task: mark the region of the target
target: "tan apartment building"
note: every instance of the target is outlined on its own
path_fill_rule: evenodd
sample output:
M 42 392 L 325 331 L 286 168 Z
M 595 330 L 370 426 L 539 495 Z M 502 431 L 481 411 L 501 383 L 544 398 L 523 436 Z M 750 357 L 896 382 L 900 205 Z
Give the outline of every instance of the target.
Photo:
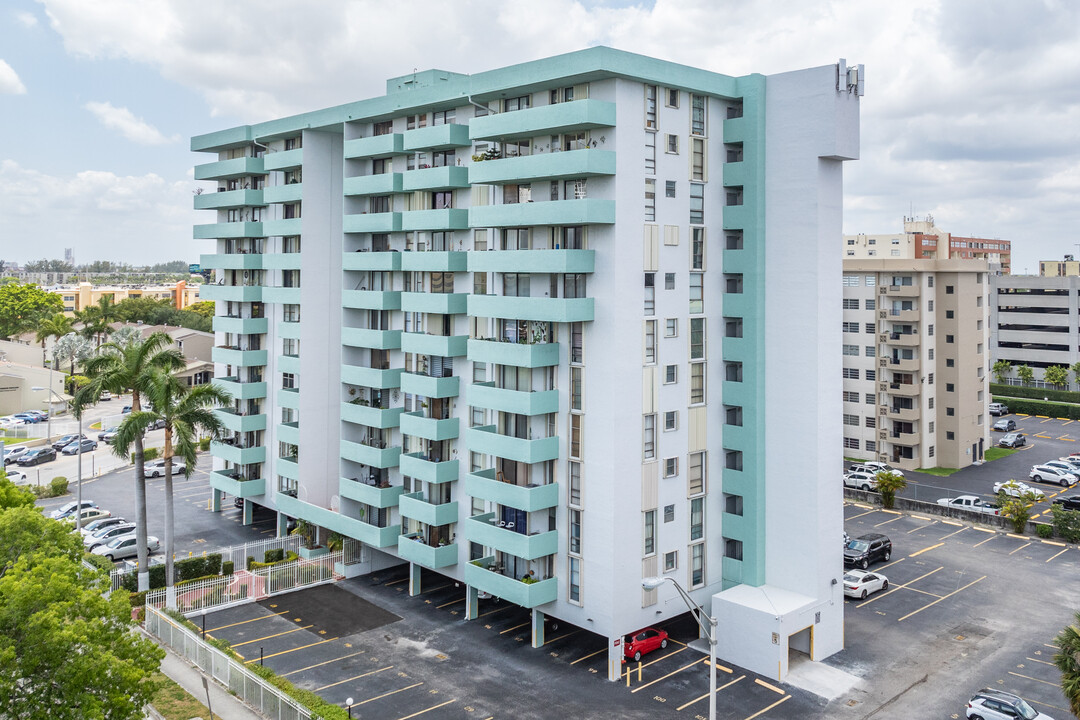
M 846 458 L 882 460 L 902 468 L 943 467 L 962 468 L 982 459 L 990 441 L 987 407 L 990 363 L 988 321 L 988 265 L 981 260 L 844 259 L 843 268 L 843 443 Z
M 1080 276 L 1080 261 L 1077 261 L 1073 255 L 1065 255 L 1063 260 L 1059 261 L 1040 261 L 1039 266 L 1039 275 L 1043 277 L 1071 277 Z
M 984 260 L 991 264 L 993 270 L 1007 274 L 1011 273 L 1011 242 L 1006 240 L 956 236 L 935 226 L 934 216 L 928 215 L 924 218 L 904 217 L 904 232 L 893 234 L 866 234 L 844 235 L 844 260 L 863 259 L 925 259 L 938 260 L 951 259 Z
M 172 284 L 152 286 L 116 286 L 96 285 L 86 282 L 80 283 L 76 286 L 63 286 L 49 289 L 54 293 L 61 296 L 64 304 L 64 312 L 72 314 L 98 302 L 102 297 L 111 295 L 116 303 L 128 298 L 145 297 L 161 300 L 167 300 L 177 309 L 184 309 L 200 300 L 200 284 L 188 285 L 187 281 L 182 280 Z

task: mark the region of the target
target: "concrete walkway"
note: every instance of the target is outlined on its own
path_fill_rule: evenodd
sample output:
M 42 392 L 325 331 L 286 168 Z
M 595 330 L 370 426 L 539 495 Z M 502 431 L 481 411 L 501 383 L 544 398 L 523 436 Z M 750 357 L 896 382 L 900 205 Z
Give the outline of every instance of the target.
M 201 670 L 166 646 L 158 643 L 167 653 L 160 666 L 161 672 L 173 680 L 205 706 L 207 695 L 202 683 L 204 675 Z M 239 699 L 231 694 L 216 681 L 207 676 L 213 717 L 223 720 L 266 720 L 264 716 L 248 706 Z M 151 640 L 158 641 L 153 636 L 146 634 Z M 210 717 L 210 713 L 206 712 L 206 717 Z

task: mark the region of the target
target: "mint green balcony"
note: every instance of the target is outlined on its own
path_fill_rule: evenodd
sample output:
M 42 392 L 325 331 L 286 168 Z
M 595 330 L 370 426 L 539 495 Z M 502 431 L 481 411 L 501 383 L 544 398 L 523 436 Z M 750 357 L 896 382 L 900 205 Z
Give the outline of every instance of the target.
M 468 271 L 473 272 L 520 272 L 543 273 L 593 273 L 595 268 L 595 251 L 578 249 L 545 249 L 534 250 L 469 251 L 468 256 Z
M 215 332 L 223 332 L 246 335 L 252 335 L 265 334 L 268 330 L 268 318 L 234 317 L 219 315 L 213 317 L 212 327 Z
M 300 445 L 300 436 L 298 422 L 290 422 L 277 424 L 276 431 L 278 441 L 294 445 Z
M 301 334 L 299 322 L 287 321 L 282 321 L 277 324 L 277 330 L 279 338 L 286 338 L 299 339 Z
M 438 419 L 425 417 L 422 412 L 402 413 L 400 422 L 401 432 L 406 435 L 418 437 L 434 441 L 440 441 L 459 437 L 459 418 Z
M 456 376 L 444 377 L 437 377 L 407 372 L 401 374 L 400 385 L 402 392 L 433 398 L 440 398 L 455 397 L 459 395 L 460 378 Z
M 399 459 L 399 469 L 402 475 L 408 476 L 429 483 L 443 483 L 458 480 L 458 460 L 447 460 L 439 462 L 430 459 L 423 453 L 410 453 L 401 455 Z
M 526 463 L 534 463 L 558 459 L 559 455 L 559 436 L 534 439 L 518 438 L 498 433 L 495 425 L 469 427 L 466 432 L 466 446 L 471 451 Z
M 558 594 L 557 578 L 550 578 L 538 582 L 526 584 L 519 580 L 488 569 L 495 567 L 495 556 L 488 556 L 464 565 L 464 581 L 471 587 L 490 594 L 525 608 L 533 608 L 556 601 Z
M 558 549 L 558 532 L 554 531 L 530 534 L 519 533 L 512 529 L 501 527 L 494 512 L 468 518 L 465 523 L 465 535 L 471 541 L 528 560 L 533 560 L 555 554 Z
M 559 390 L 535 391 L 521 391 L 504 389 L 495 387 L 493 382 L 482 382 L 468 386 L 467 400 L 470 405 L 517 414 L 531 416 L 559 412 Z
M 276 357 L 276 371 L 295 374 L 300 372 L 300 360 L 298 355 L 281 355 Z
M 281 270 L 290 269 L 301 269 L 302 260 L 300 253 L 272 253 L 263 255 L 263 265 L 264 269 L 277 269 Z
M 469 182 L 475 184 L 487 184 L 526 183 L 573 178 L 614 175 L 616 170 L 615 152 L 606 150 L 583 149 L 570 151 L 539 154 L 473 162 L 469 167 Z
M 756 312 L 756 300 L 753 295 L 746 293 L 725 293 L 723 296 L 723 311 L 724 315 L 740 317 L 753 317 Z
M 379 213 L 371 213 L 351 214 L 343 216 L 343 233 L 382 233 L 399 232 L 402 228 L 401 212 L 383 212 Z
M 234 497 L 247 498 L 265 494 L 266 482 L 263 478 L 245 480 L 235 475 L 235 471 L 218 470 L 210 472 L 209 483 L 211 487 Z
M 263 158 L 264 168 L 267 172 L 275 170 L 281 171 L 299 169 L 303 163 L 303 148 L 295 148 L 297 149 L 271 152 L 266 153 Z
M 266 204 L 283 203 L 290 203 L 302 200 L 302 183 L 292 183 L 290 184 L 266 187 L 263 191 L 263 198 Z
M 282 476 L 294 480 L 299 480 L 300 476 L 298 463 L 295 458 L 283 457 L 279 457 L 276 461 L 275 466 L 276 472 Z
M 558 322 L 585 322 L 594 320 L 594 298 L 567 298 L 521 297 L 490 295 L 469 295 L 468 300 L 468 316 Z
M 193 226 L 193 239 L 200 239 L 237 238 L 260 237 L 266 236 L 263 230 L 263 222 L 223 222 L 198 225 Z
M 458 552 L 458 546 L 454 544 L 449 544 L 437 547 L 432 547 L 423 542 L 417 535 L 400 535 L 398 539 L 398 554 L 402 559 L 433 569 L 451 566 L 457 564 Z
M 401 254 L 401 269 L 408 271 L 443 272 L 464 272 L 467 268 L 467 253 L 463 251 L 429 251 L 420 252 L 408 252 Z
M 432 504 L 426 501 L 423 491 L 401 495 L 399 507 L 401 515 L 432 526 L 440 526 L 458 522 L 458 502 L 454 501 L 440 504 Z
M 343 148 L 345 158 L 377 158 L 403 154 L 403 136 L 399 133 L 391 133 L 382 135 L 345 140 Z
M 222 209 L 242 207 L 261 206 L 266 204 L 262 190 L 241 189 L 229 191 L 207 192 L 194 196 L 194 209 L 198 210 L 209 209 Z
M 406 312 L 416 312 L 446 314 L 462 314 L 466 312 L 468 304 L 468 294 L 462 293 L 436 293 L 414 292 L 402 292 L 401 297 L 401 309 Z
M 263 290 L 263 300 L 268 303 L 289 304 L 299 304 L 301 301 L 301 291 L 299 287 L 265 287 Z
M 370 466 L 384 469 L 398 466 L 398 457 L 401 453 L 401 446 L 379 448 L 364 444 L 340 440 L 340 456 L 344 459 Z
M 529 512 L 555 507 L 559 504 L 559 487 L 556 483 L 534 486 L 523 486 L 496 480 L 496 470 L 493 468 L 469 474 L 465 476 L 465 493 L 473 497 L 481 498 L 502 505 L 512 507 Z
M 495 340 L 471 339 L 468 342 L 467 354 L 469 361 L 533 368 L 559 365 L 560 359 L 559 343 L 534 344 L 503 342 Z
M 508 140 L 532 137 L 542 134 L 552 135 L 575 130 L 586 130 L 604 127 L 613 127 L 616 122 L 616 107 L 614 103 L 591 99 L 585 99 L 570 102 L 490 115 L 472 119 L 469 124 L 470 136 L 472 140 Z
M 379 174 L 350 177 L 343 180 L 343 194 L 347 196 L 357 196 L 388 195 L 402 192 L 403 182 L 401 173 L 383 173 Z
M 284 219 L 267 220 L 263 222 L 263 229 L 266 236 L 293 236 L 301 234 L 302 218 L 288 218 Z
M 403 147 L 405 151 L 412 152 L 424 150 L 443 150 L 461 147 L 469 147 L 471 143 L 468 125 L 444 124 L 410 130 L 404 133 Z
M 337 512 L 299 500 L 283 493 L 277 493 L 274 499 L 278 510 L 288 516 L 301 519 L 345 536 L 353 538 L 373 547 L 383 548 L 395 546 L 401 530 L 400 525 L 394 525 L 381 528 Z
M 254 253 L 235 253 L 231 254 L 205 254 L 200 256 L 200 264 L 202 269 L 239 269 L 243 270 L 262 269 L 263 255 Z
M 400 386 L 403 368 L 392 368 L 380 369 L 368 367 L 348 365 L 341 365 L 341 376 L 342 382 L 359 386 L 380 389 L 396 388 Z
M 214 346 L 212 350 L 212 362 L 242 367 L 258 367 L 267 365 L 267 350 L 244 350 L 234 347 Z
M 401 309 L 401 291 L 359 290 L 342 290 L 342 306 L 348 308 L 370 310 L 396 310 Z
M 723 225 L 724 229 L 744 229 L 748 227 L 752 227 L 755 221 L 755 217 L 753 207 L 749 205 L 735 205 L 723 207 Z
M 200 300 L 243 302 L 259 302 L 262 298 L 262 287 L 255 285 L 221 285 L 208 283 L 200 286 Z
M 217 180 L 232 179 L 247 175 L 260 175 L 265 173 L 263 158 L 244 157 L 196 165 L 194 169 L 194 180 Z
M 615 220 L 615 201 L 595 198 L 582 198 L 582 199 L 521 203 L 514 203 L 473 207 L 469 209 L 469 227 L 478 228 L 599 224 L 613 224 Z
M 420 333 L 404 333 L 401 337 L 400 347 L 404 352 L 445 357 L 459 357 L 466 356 L 468 336 L 445 336 Z
M 282 388 L 277 391 L 276 396 L 277 404 L 281 407 L 299 410 L 299 390 L 296 388 Z
M 745 162 L 735 162 L 733 163 L 725 163 L 723 166 L 723 184 L 726 186 L 743 186 L 748 183 L 749 171 Z
M 214 378 L 212 382 L 231 395 L 234 400 L 243 400 L 265 398 L 267 395 L 267 382 L 240 382 L 238 377 L 233 376 L 231 377 L 224 377 Z
M 421 191 L 441 191 L 469 187 L 469 171 L 467 167 L 443 166 L 406 171 L 402 178 L 402 191 L 406 192 Z
M 744 117 L 724 119 L 723 124 L 723 142 L 730 143 L 745 142 L 748 138 L 748 134 L 752 130 L 751 119 L 744 116 Z
M 341 332 L 342 344 L 351 347 L 378 349 L 397 349 L 401 347 L 402 330 L 378 330 L 362 328 L 352 328 L 342 327 Z
M 245 432 L 265 430 L 267 426 L 267 416 L 264 414 L 244 414 L 238 413 L 234 408 L 216 408 L 214 412 L 224 428 L 234 432 Z
M 212 441 L 210 448 L 212 456 L 222 459 L 235 465 L 245 465 L 264 462 L 266 458 L 266 446 L 239 447 L 222 442 Z
M 461 230 L 469 228 L 469 209 L 432 209 L 430 210 L 415 210 L 401 213 L 401 231 L 446 230 Z
M 363 272 L 374 271 L 396 271 L 401 270 L 403 253 L 399 252 L 381 252 L 358 251 L 342 253 L 342 269 L 350 271 L 359 271 Z
M 403 486 L 379 487 L 348 478 L 339 478 L 339 495 L 376 508 L 385 508 L 397 506 L 404 491 Z
M 743 562 L 734 558 L 722 557 L 722 578 L 725 589 L 735 585 L 741 584 L 743 580 Z
M 380 408 L 348 402 L 342 402 L 340 411 L 341 419 L 356 424 L 383 429 L 398 427 L 400 423 L 400 416 L 404 410 L 404 407 Z

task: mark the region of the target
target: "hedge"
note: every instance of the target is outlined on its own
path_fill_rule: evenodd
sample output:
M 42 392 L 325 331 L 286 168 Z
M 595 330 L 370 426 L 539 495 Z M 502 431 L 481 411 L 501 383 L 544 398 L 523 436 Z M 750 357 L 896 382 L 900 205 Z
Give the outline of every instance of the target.
M 66 494 L 68 490 L 69 483 L 67 477 L 59 476 L 53 478 L 50 483 L 50 490 L 53 496 L 60 496 Z
M 177 582 L 199 578 L 220 575 L 222 567 L 222 556 L 218 553 L 203 556 L 191 557 L 174 563 L 174 571 Z M 149 589 L 158 589 L 166 586 L 165 571 L 165 564 L 153 565 L 149 568 Z M 123 587 L 131 592 L 137 591 L 137 572 L 130 572 L 123 577 Z
M 161 448 L 144 448 L 143 457 L 144 462 L 156 459 L 158 458 L 161 451 Z M 135 464 L 135 453 L 131 452 L 131 462 Z
M 1019 386 L 995 383 L 990 383 L 991 394 L 1001 395 L 1009 399 L 1016 398 L 1025 398 L 1037 400 L 1046 400 L 1058 402 L 1080 404 L 1080 392 Z
M 1030 415 L 1037 415 L 1074 420 L 1080 420 L 1080 405 L 1072 405 L 1006 397 L 994 396 L 992 401 L 1006 404 L 1011 412 Z
M 275 565 L 291 562 L 300 558 L 297 553 L 290 551 L 287 556 L 280 560 L 263 562 L 256 562 L 253 557 L 249 556 L 247 569 L 251 570 L 259 568 L 271 567 Z M 280 553 L 284 551 L 267 551 L 263 557 L 270 558 L 272 553 Z

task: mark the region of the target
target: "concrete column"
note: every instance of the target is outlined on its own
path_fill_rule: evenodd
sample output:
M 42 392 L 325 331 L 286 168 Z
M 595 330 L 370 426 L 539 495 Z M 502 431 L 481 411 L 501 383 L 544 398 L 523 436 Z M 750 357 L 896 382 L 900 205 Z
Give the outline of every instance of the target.
M 544 613 L 533 608 L 531 621 L 532 631 L 532 648 L 539 648 L 543 646 L 545 641 L 544 631 L 545 633 Z
M 608 661 L 608 681 L 616 681 L 620 680 L 622 673 L 623 655 L 624 649 L 622 643 L 624 638 L 620 637 L 608 637 L 607 657 Z
M 213 489 L 211 501 L 211 512 L 221 512 L 221 508 L 223 492 L 217 489 Z
M 250 500 L 244 499 L 243 503 L 242 518 L 242 524 L 246 526 L 253 523 L 253 504 Z
M 409 596 L 418 596 L 421 592 L 421 580 L 422 566 L 415 563 L 410 563 L 409 586 Z
M 288 522 L 287 517 L 284 513 L 278 512 L 277 514 L 276 531 L 276 535 L 280 538 L 288 536 Z M 245 501 L 245 513 L 247 510 L 247 506 L 250 504 Z
M 470 585 L 466 585 L 466 620 L 474 620 L 478 618 L 478 590 Z

